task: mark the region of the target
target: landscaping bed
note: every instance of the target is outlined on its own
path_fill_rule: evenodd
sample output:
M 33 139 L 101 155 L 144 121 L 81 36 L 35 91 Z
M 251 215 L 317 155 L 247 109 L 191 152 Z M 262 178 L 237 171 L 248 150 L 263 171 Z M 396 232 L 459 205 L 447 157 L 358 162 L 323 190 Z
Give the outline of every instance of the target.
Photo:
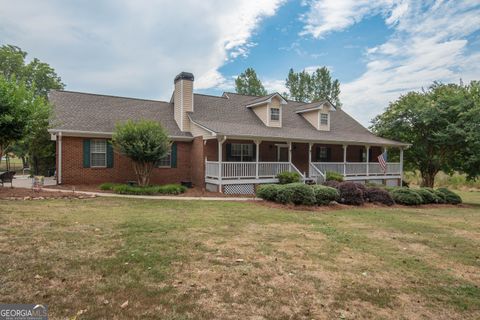
M 57 199 L 79 199 L 92 198 L 96 196 L 92 195 L 88 195 L 71 192 L 59 192 L 39 190 L 40 191 L 35 191 L 31 189 L 23 188 L 18 188 L 0 187 L 0 199 L 5 200 L 34 200 Z

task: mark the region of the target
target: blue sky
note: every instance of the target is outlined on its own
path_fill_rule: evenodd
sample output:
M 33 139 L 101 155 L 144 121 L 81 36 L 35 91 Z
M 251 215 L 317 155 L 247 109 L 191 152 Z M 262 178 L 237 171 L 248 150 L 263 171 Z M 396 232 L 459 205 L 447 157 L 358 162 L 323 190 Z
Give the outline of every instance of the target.
M 454 82 L 480 79 L 480 4 L 478 0 L 448 1 L 379 0 L 373 1 L 341 0 L 306 0 L 298 1 L 276 0 L 215 0 L 207 1 L 185 0 L 170 1 L 164 0 L 106 0 L 93 2 L 53 0 L 28 0 L 18 1 L 0 0 L 0 44 L 14 44 L 27 51 L 30 58 L 37 57 L 53 66 L 70 90 L 154 99 L 169 100 L 173 87 L 173 77 L 182 70 L 195 73 L 195 91 L 214 95 L 234 90 L 233 79 L 247 67 L 254 67 L 268 90 L 283 92 L 285 79 L 289 68 L 310 70 L 326 65 L 341 83 L 341 98 L 345 110 L 365 126 L 391 102 L 407 91 L 419 90 L 435 81 Z

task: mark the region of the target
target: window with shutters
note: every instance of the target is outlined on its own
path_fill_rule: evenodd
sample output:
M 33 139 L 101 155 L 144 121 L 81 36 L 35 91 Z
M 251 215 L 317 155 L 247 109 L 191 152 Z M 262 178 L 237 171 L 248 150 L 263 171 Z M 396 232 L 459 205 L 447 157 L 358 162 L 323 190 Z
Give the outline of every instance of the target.
M 317 161 L 322 162 L 327 162 L 329 160 L 328 157 L 328 148 L 326 147 L 319 147 L 318 150 L 317 157 Z
M 107 145 L 106 140 L 100 139 L 92 139 L 90 142 L 90 166 L 93 167 L 106 167 L 107 165 Z
M 157 166 L 161 168 L 170 168 L 171 166 L 172 153 L 170 149 L 166 156 L 159 160 Z
M 253 144 L 248 144 L 232 143 L 231 146 L 231 154 L 229 158 L 233 161 L 239 161 L 244 162 L 253 161 Z

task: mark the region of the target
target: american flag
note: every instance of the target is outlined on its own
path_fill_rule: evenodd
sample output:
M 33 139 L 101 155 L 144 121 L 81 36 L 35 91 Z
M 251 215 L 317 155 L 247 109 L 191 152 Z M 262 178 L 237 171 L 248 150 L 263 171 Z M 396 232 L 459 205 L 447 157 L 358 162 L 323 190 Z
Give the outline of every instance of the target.
M 386 163 L 387 159 L 387 155 L 386 150 L 385 152 L 378 156 L 378 160 L 379 164 L 383 170 L 385 174 L 387 165 Z

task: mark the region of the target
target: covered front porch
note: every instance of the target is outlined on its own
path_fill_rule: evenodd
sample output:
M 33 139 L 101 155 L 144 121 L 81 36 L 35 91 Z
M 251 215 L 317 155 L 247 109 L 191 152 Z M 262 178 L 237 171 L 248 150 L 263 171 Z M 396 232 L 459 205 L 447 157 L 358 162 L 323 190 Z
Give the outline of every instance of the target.
M 320 142 L 306 142 L 282 140 L 277 141 L 256 139 L 248 140 L 229 137 L 223 137 L 219 139 L 204 140 L 205 156 L 205 182 L 209 184 L 218 185 L 221 191 L 223 185 L 241 185 L 279 182 L 275 175 L 284 171 L 297 172 L 304 181 L 308 180 L 318 183 L 324 182 L 328 170 L 342 174 L 346 180 L 355 180 L 360 181 L 375 180 L 381 183 L 388 179 L 402 179 L 403 149 L 399 151 L 399 160 L 395 162 L 387 162 L 385 171 L 378 161 L 378 156 L 386 151 L 387 146 L 351 144 L 332 144 Z

